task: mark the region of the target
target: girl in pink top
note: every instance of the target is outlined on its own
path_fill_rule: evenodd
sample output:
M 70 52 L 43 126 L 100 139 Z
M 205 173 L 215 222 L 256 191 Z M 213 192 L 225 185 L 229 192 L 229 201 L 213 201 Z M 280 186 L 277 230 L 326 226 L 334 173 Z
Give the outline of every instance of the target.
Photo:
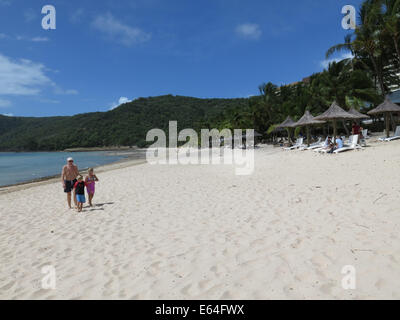
M 88 172 L 88 176 L 86 176 L 85 181 L 88 195 L 89 203 L 90 207 L 93 207 L 92 202 L 95 192 L 95 183 L 99 181 L 99 180 L 95 174 L 94 175 L 94 170 L 93 168 L 89 168 Z

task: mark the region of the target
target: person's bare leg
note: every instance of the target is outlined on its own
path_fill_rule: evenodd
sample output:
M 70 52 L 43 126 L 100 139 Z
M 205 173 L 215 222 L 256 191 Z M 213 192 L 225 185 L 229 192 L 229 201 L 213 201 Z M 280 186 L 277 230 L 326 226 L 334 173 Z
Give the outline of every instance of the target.
M 70 209 L 72 209 L 71 204 L 71 193 L 67 193 L 67 200 L 69 208 Z
M 92 201 L 94 195 L 93 194 L 89 194 L 89 198 L 88 196 L 89 200 L 89 206 L 92 207 L 93 206 Z
M 73 195 L 75 206 L 76 209 L 78 207 L 78 203 L 76 197 L 76 190 L 74 189 Z

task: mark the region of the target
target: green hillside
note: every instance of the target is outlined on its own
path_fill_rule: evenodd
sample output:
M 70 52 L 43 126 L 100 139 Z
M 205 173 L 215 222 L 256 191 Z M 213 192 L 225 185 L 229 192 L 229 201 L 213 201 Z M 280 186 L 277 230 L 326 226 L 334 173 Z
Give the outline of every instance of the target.
M 148 131 L 154 128 L 159 128 L 168 132 L 169 121 L 178 120 L 178 129 L 191 128 L 196 130 L 213 126 L 220 119 L 224 119 L 224 113 L 232 109 L 240 109 L 248 105 L 247 99 L 202 99 L 170 95 L 148 98 L 141 98 L 121 106 L 111 111 L 81 114 L 69 117 L 26 118 L 22 117 L 10 117 L 0 116 L 0 151 L 16 151 L 63 150 L 67 148 L 115 146 L 137 146 L 142 147 L 146 145 L 145 138 Z

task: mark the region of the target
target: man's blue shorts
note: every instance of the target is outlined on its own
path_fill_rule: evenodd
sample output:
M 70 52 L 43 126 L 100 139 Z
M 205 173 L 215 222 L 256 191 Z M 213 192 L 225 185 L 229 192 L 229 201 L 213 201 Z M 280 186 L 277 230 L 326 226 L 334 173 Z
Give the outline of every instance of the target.
M 77 202 L 81 203 L 85 203 L 86 202 L 85 195 L 81 195 L 77 194 L 76 196 Z

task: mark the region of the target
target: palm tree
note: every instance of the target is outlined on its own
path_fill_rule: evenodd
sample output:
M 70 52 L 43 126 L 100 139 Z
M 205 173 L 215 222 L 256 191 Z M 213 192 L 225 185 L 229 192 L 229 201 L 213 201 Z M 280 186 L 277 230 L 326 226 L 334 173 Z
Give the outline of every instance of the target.
M 354 68 L 358 65 L 357 61 L 352 63 L 352 59 L 346 59 L 339 62 L 332 62 L 327 69 L 321 75 L 319 82 L 320 86 L 318 88 L 319 92 L 324 96 L 324 101 L 337 101 L 339 105 L 346 109 L 349 109 L 349 105 L 347 105 L 347 101 L 355 98 L 365 101 L 372 102 L 380 102 L 380 97 L 377 93 L 374 85 L 367 73 L 363 69 Z
M 277 105 L 279 101 L 278 92 L 278 87 L 270 82 L 269 83 L 260 85 L 259 89 L 264 107 L 269 119 L 272 124 L 276 115 L 275 113 L 274 115 L 274 110 Z
M 385 12 L 383 13 L 384 31 L 390 37 L 393 42 L 394 46 L 397 56 L 398 61 L 400 62 L 400 50 L 399 46 L 400 38 L 400 0 L 382 0 Z
M 361 58 L 365 57 L 369 59 L 372 64 L 374 73 L 378 80 L 382 96 L 384 96 L 387 91 L 384 80 L 384 75 L 383 66 L 380 62 L 382 57 L 383 38 L 380 26 L 383 24 L 382 19 L 380 1 L 372 0 L 367 0 L 362 4 L 359 17 L 361 24 L 357 26 L 354 34 L 346 36 L 344 44 L 339 44 L 332 47 L 327 51 L 326 56 L 327 58 L 331 57 L 333 53 L 345 50 L 350 51 L 357 58 Z

